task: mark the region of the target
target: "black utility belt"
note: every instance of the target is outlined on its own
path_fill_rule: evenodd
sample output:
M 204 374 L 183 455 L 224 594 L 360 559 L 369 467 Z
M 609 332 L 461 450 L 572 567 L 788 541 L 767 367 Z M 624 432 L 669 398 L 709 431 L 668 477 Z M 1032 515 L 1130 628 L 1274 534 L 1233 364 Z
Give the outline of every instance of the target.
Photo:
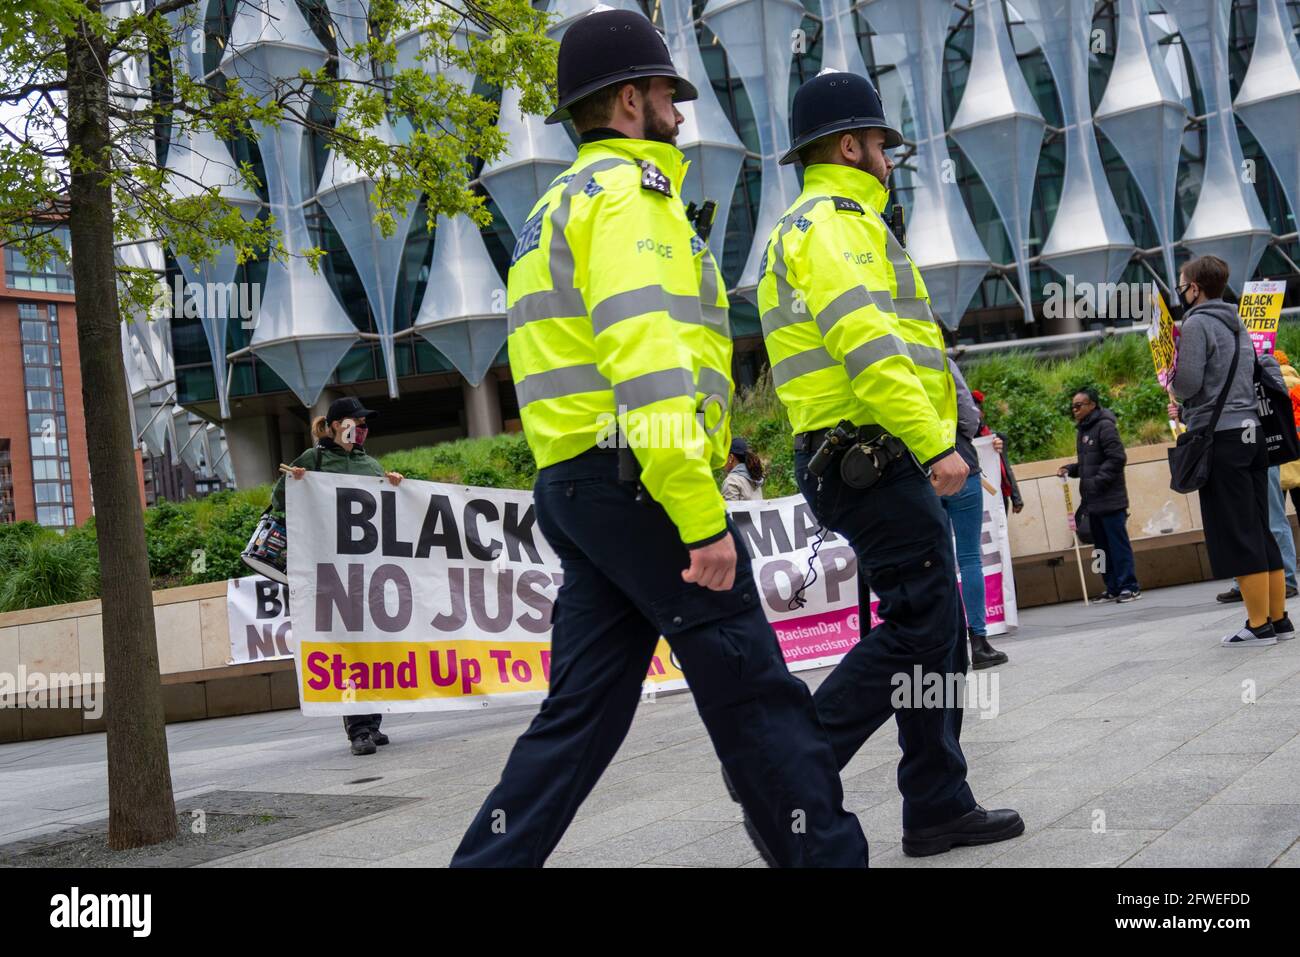
M 814 430 L 795 435 L 795 451 L 813 454 L 808 466 L 809 471 L 819 482 L 833 461 L 838 457 L 841 479 L 852 488 L 867 489 L 876 484 L 887 467 L 895 461 L 909 455 L 910 451 L 904 442 L 877 425 L 855 426 L 844 419 L 835 428 L 828 430 Z

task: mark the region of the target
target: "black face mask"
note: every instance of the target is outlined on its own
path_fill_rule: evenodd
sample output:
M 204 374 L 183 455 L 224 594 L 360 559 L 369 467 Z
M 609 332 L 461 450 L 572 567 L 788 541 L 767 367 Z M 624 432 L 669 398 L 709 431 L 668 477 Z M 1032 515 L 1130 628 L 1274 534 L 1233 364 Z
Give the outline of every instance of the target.
M 1191 309 L 1195 302 L 1189 301 L 1186 297 L 1186 292 L 1189 291 L 1185 289 L 1183 290 L 1175 290 L 1180 303 L 1184 309 Z

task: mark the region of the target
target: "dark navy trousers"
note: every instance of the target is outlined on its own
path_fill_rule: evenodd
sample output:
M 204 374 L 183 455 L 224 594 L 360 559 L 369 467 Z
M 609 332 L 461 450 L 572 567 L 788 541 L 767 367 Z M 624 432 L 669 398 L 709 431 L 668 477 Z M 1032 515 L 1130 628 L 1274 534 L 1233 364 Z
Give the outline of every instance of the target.
M 820 726 L 809 689 L 786 669 L 775 633 L 764 615 L 744 545 L 732 527 L 738 557 L 736 581 L 730 592 L 715 592 L 681 580 L 689 556 L 667 514 L 653 501 L 636 502 L 635 484 L 617 481 L 617 453 L 595 450 L 540 471 L 534 490 L 538 525 L 562 562 L 563 578 L 552 618 L 552 653 L 549 692 L 534 720 L 514 746 L 500 780 L 472 822 L 452 860 L 452 866 L 542 866 L 616 752 L 630 727 L 659 635 L 667 638 L 685 675 L 714 748 L 763 840 L 781 866 L 866 866 L 867 844 L 856 817 L 843 808 L 843 793 L 831 741 Z
M 965 617 L 959 597 L 950 524 L 931 483 L 909 455 L 892 462 L 871 489 L 857 490 L 842 482 L 837 458 L 826 471 L 821 491 L 807 469 L 810 454 L 798 451 L 794 460 L 799 488 L 820 522 L 847 539 L 879 600 L 878 613 L 883 622 L 865 634 L 823 682 L 814 696 L 818 715 L 833 744 L 838 765 L 843 768 L 877 728 L 895 716 L 902 753 L 896 780 L 903 799 L 903 827 L 910 830 L 945 823 L 975 808 L 975 800 L 966 781 L 967 765 L 959 743 L 962 700 L 945 699 L 942 706 L 915 706 L 918 699 L 909 692 L 919 683 L 942 681 L 941 687 L 965 686 L 948 677 L 965 674 L 968 664 Z M 869 623 L 867 608 L 862 609 L 861 622 Z
M 1116 597 L 1125 590 L 1135 592 L 1140 590 L 1136 576 L 1134 555 L 1126 527 L 1127 509 L 1101 514 L 1089 513 L 1090 525 L 1095 548 L 1104 554 L 1104 578 L 1107 592 Z

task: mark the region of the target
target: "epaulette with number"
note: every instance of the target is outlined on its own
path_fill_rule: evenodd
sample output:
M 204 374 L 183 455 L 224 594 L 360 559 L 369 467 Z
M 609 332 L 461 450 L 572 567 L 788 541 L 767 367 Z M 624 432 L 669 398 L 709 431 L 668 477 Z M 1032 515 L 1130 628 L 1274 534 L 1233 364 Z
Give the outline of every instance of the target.
M 652 163 L 642 159 L 639 164 L 642 170 L 641 185 L 643 189 L 655 191 L 669 197 L 673 195 L 671 183 L 668 177 Z
M 832 197 L 836 210 L 839 211 L 852 212 L 865 215 L 865 209 L 856 201 L 847 197 L 837 196 Z

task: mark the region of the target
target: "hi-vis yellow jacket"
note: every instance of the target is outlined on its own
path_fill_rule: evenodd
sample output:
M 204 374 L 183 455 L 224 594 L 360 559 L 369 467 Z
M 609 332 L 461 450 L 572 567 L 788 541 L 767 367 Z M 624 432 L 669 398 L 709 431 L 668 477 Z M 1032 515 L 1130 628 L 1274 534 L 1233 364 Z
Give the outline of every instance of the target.
M 889 193 L 872 174 L 841 165 L 817 164 L 806 168 L 802 194 L 773 229 L 764 258 L 758 291 L 762 327 L 777 393 L 789 413 L 794 433 L 831 427 L 846 418 L 857 425 L 876 424 L 901 439 L 924 466 L 954 450 L 956 430 L 956 395 L 940 328 L 931 311 L 923 280 L 881 216 Z
M 687 167 L 680 151 L 668 144 L 614 137 L 581 145 L 576 162 L 545 191 L 517 238 L 508 280 L 509 354 L 524 430 L 540 469 L 597 446 L 623 442 L 631 446 L 642 469 L 641 484 L 666 511 L 686 545 L 705 544 L 726 532 L 726 513 L 711 470 L 724 464 L 730 441 L 729 410 L 734 388 L 730 375 L 732 351 L 725 290 L 713 256 L 687 220 L 679 192 Z

